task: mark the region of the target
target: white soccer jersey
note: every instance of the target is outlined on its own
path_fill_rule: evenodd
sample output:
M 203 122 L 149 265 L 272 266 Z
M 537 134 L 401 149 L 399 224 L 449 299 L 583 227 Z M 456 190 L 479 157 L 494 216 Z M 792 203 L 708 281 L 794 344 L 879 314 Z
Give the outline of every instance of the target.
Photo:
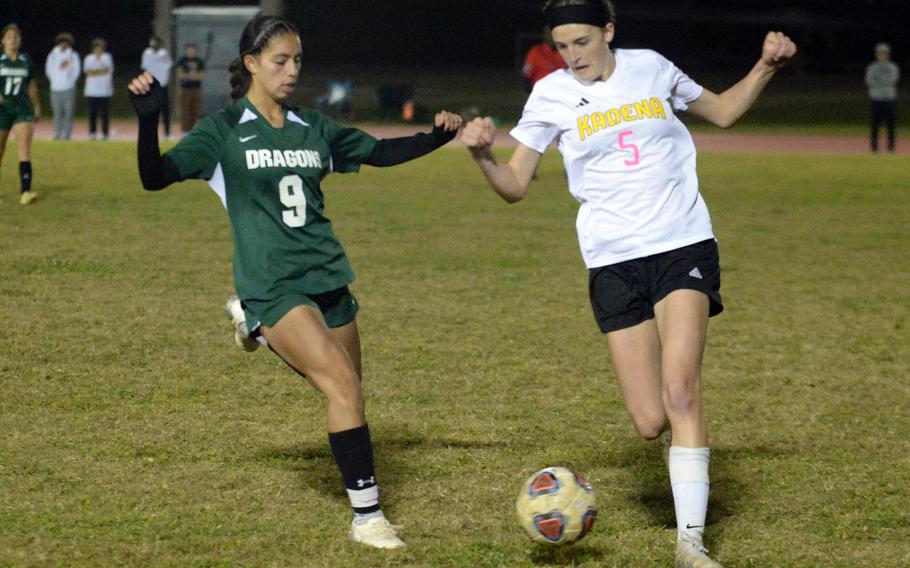
M 580 204 L 576 225 L 582 255 L 588 268 L 600 267 L 675 249 L 714 237 L 707 208 L 698 190 L 695 147 L 690 134 L 674 113 L 699 97 L 704 90 L 664 57 L 651 50 L 615 50 L 616 68 L 608 81 L 580 81 L 568 70 L 555 71 L 537 83 L 525 106 L 521 120 L 510 134 L 522 144 L 542 154 L 555 138 L 565 163 L 570 192 Z

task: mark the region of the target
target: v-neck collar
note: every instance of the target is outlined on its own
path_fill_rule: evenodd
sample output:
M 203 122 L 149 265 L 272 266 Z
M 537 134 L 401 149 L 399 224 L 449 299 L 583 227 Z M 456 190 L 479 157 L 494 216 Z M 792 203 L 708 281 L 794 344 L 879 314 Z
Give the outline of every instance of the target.
M 242 106 L 254 114 L 257 119 L 261 119 L 265 125 L 266 125 L 272 130 L 278 132 L 283 132 L 288 125 L 290 111 L 287 105 L 282 105 L 282 109 L 284 116 L 284 121 L 281 127 L 274 126 L 253 104 L 245 95 L 242 100 Z M 243 115 L 241 118 L 241 123 L 245 122 Z

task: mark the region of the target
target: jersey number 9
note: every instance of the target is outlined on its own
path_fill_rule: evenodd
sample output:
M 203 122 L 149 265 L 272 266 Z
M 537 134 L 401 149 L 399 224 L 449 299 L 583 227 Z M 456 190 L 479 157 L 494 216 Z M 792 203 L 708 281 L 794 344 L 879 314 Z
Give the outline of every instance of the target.
M 306 220 L 306 211 L 307 199 L 304 191 L 302 179 L 297 175 L 287 175 L 279 181 L 280 199 L 283 205 L 289 208 L 282 212 L 282 218 L 284 223 L 288 226 L 294 228 L 304 227 Z

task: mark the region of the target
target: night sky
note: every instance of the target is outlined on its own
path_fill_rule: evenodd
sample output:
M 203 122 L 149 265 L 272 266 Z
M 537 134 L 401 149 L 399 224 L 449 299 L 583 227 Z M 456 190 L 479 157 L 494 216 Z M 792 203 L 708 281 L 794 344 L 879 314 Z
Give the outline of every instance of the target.
M 896 61 L 910 65 L 910 33 L 906 32 L 910 18 L 910 2 L 872 0 L 787 2 L 783 1 L 727 0 L 641 0 L 616 3 L 619 16 L 617 46 L 655 48 L 683 66 L 707 68 L 752 60 L 767 29 L 783 30 L 799 43 L 803 70 L 822 73 L 854 72 L 872 59 L 872 48 L 877 41 L 891 41 Z M 286 0 L 288 16 L 297 22 L 302 32 L 305 59 L 314 64 L 390 64 L 485 67 L 514 65 L 520 35 L 538 32 L 543 24 L 538 1 L 502 0 L 423 0 Z M 111 51 L 122 64 L 138 60 L 152 29 L 153 0 L 0 0 L 0 24 L 16 21 L 24 31 L 25 50 L 41 61 L 50 49 L 55 33 L 66 30 L 76 34 L 78 50 L 84 54 L 92 37 L 100 35 L 108 39 Z M 251 2 L 197 0 L 176 5 L 247 5 Z

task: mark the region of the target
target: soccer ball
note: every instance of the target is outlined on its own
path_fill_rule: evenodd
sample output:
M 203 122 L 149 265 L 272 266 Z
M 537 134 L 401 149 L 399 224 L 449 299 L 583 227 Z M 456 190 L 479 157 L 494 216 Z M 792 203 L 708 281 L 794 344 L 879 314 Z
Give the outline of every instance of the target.
M 596 518 L 596 502 L 593 489 L 586 479 L 572 470 L 562 467 L 549 467 L 534 473 L 523 485 L 516 502 L 516 509 L 520 524 L 531 539 L 536 542 L 553 545 L 560 545 L 574 542 L 585 536 L 590 530 Z

